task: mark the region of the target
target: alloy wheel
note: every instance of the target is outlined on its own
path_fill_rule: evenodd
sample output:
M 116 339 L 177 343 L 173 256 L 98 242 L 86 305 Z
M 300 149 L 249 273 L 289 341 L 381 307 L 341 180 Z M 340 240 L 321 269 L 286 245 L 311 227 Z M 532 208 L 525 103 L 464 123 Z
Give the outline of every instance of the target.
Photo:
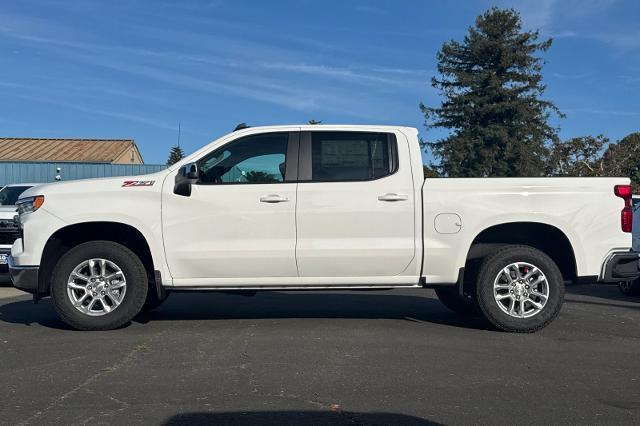
M 108 314 L 120 306 L 126 293 L 127 284 L 125 276 L 120 267 L 113 262 L 103 258 L 92 258 L 84 261 L 74 268 L 67 281 L 67 296 L 76 309 L 86 315 L 93 316 L 100 316 Z
M 515 262 L 508 265 L 499 272 L 495 278 L 493 288 L 494 299 L 502 311 L 515 318 L 529 318 L 534 316 L 541 312 L 548 301 L 549 295 L 549 284 L 544 272 L 534 265 L 524 262 Z

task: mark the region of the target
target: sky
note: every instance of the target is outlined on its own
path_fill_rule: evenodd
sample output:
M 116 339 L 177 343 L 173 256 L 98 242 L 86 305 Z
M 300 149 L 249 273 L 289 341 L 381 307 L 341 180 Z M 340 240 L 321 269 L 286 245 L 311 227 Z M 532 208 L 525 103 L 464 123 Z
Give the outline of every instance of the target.
M 325 0 L 321 1 L 165 0 L 100 1 L 84 0 L 0 0 L 0 137 L 99 138 L 134 138 L 146 163 L 165 163 L 171 146 L 177 143 L 180 122 L 180 144 L 187 154 L 233 129 L 240 122 L 256 125 L 304 123 L 311 119 L 334 124 L 387 124 L 417 127 L 424 140 L 434 140 L 447 134 L 442 130 L 425 130 L 418 104 L 438 105 L 441 97 L 429 84 L 436 68 L 436 54 L 444 42 L 452 39 L 461 40 L 476 16 L 491 6 L 514 7 L 521 13 L 525 29 L 539 29 L 542 37 L 553 37 L 553 46 L 544 56 L 545 98 L 555 102 L 567 118 L 553 120 L 563 138 L 601 134 L 615 140 L 640 129 L 640 0 L 406 1 Z M 425 153 L 425 162 L 433 160 Z

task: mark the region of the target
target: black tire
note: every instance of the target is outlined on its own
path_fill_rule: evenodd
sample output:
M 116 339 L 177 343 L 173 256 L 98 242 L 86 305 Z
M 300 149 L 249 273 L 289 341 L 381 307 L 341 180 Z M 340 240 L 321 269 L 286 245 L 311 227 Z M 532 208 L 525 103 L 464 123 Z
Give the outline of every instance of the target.
M 443 287 L 436 287 L 435 290 L 437 296 L 441 303 L 452 311 L 462 315 L 478 315 L 479 313 L 477 306 L 471 296 L 468 295 L 460 296 L 458 286 Z
M 71 249 L 62 256 L 53 271 L 51 286 L 51 294 L 56 312 L 65 323 L 78 330 L 109 330 L 118 328 L 126 324 L 139 313 L 146 299 L 148 286 L 147 273 L 140 259 L 128 248 L 120 244 L 109 241 L 91 241 L 79 245 Z M 126 291 L 120 305 L 110 312 L 100 316 L 91 316 L 81 312 L 75 308 L 67 293 L 67 281 L 73 269 L 84 261 L 93 258 L 101 258 L 115 263 L 121 270 L 126 280 Z
M 634 297 L 640 296 L 640 278 L 630 282 L 621 282 L 617 285 L 621 293 L 627 296 L 636 296 Z
M 558 267 L 552 259 L 544 253 L 530 246 L 518 245 L 509 245 L 484 258 L 480 266 L 476 289 L 476 297 L 479 308 L 485 318 L 495 327 L 505 331 L 527 333 L 534 332 L 543 328 L 554 320 L 560 312 L 563 303 L 565 289 L 562 275 Z M 527 318 L 518 318 L 510 315 L 501 309 L 494 295 L 494 281 L 503 269 L 516 262 L 528 263 L 535 266 L 545 275 L 548 285 L 548 296 L 547 301 L 537 314 Z M 533 308 L 530 303 L 528 308 Z M 528 305 L 525 303 L 525 311 Z
M 165 297 L 161 298 L 158 297 L 157 292 L 155 285 L 151 285 L 148 289 L 147 296 L 144 304 L 140 312 L 148 312 L 152 311 L 157 308 L 164 303 L 164 301 L 168 298 L 169 294 L 166 294 Z

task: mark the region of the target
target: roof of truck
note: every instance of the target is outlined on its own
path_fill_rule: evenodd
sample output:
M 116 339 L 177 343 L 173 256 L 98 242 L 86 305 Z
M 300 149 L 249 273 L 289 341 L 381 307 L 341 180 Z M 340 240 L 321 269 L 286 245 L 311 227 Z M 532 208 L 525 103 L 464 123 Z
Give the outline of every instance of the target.
M 372 130 L 372 129 L 384 131 L 398 130 L 402 130 L 410 132 L 417 132 L 417 129 L 413 127 L 388 125 L 379 125 L 375 124 L 367 125 L 343 124 L 292 124 L 288 125 L 250 126 L 235 130 L 239 132 L 249 130 L 279 130 L 290 129 L 293 127 L 299 128 L 304 131 L 321 130 Z

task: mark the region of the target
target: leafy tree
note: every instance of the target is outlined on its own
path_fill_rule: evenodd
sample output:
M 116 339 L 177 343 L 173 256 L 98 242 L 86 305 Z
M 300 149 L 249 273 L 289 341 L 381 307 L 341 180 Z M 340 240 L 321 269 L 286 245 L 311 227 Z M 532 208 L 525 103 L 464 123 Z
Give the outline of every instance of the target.
M 170 153 L 167 162 L 167 166 L 170 166 L 176 163 L 185 157 L 184 151 L 182 149 L 179 145 L 175 145 L 171 147 Z
M 611 144 L 604 154 L 604 160 L 607 165 L 606 167 L 608 176 L 621 176 L 630 177 L 634 186 L 634 193 L 640 193 L 640 132 L 636 132 L 628 135 L 615 144 Z
M 538 41 L 539 31 L 523 31 L 520 16 L 514 9 L 501 9 L 494 7 L 479 16 L 462 42 L 452 40 L 443 44 L 437 55 L 439 76 L 432 78 L 432 86 L 439 90 L 444 99 L 439 107 L 429 107 L 421 103 L 420 107 L 425 116 L 426 128 L 445 128 L 450 130 L 449 137 L 427 144 L 434 154 L 441 162 L 439 168 L 442 173 L 449 176 L 539 176 L 544 174 L 545 159 L 548 153 L 547 141 L 558 141 L 557 130 L 548 123 L 551 114 L 563 115 L 552 102 L 540 99 L 546 87 L 541 83 L 543 60 L 536 55 L 551 48 L 552 39 Z
M 432 166 L 424 165 L 423 163 L 423 170 L 424 178 L 435 178 L 440 177 L 440 176 L 436 169 L 435 170 Z
M 250 171 L 243 175 L 245 176 L 247 182 L 254 183 L 266 183 L 279 182 L 273 175 L 263 171 Z
M 549 169 L 549 174 L 557 176 L 572 176 L 576 177 L 599 176 L 605 176 L 607 173 L 607 164 L 603 155 L 604 150 L 609 146 L 609 139 L 601 135 L 595 137 L 591 136 L 578 137 L 570 139 L 566 141 L 554 141 L 551 146 L 548 165 Z
M 634 192 L 640 193 L 640 131 L 628 135 L 619 141 L 611 144 L 608 139 L 602 135 L 596 137 L 588 136 L 575 138 L 561 142 L 557 141 L 552 144 L 549 157 L 548 174 L 558 176 L 597 176 L 630 177 L 634 186 Z

